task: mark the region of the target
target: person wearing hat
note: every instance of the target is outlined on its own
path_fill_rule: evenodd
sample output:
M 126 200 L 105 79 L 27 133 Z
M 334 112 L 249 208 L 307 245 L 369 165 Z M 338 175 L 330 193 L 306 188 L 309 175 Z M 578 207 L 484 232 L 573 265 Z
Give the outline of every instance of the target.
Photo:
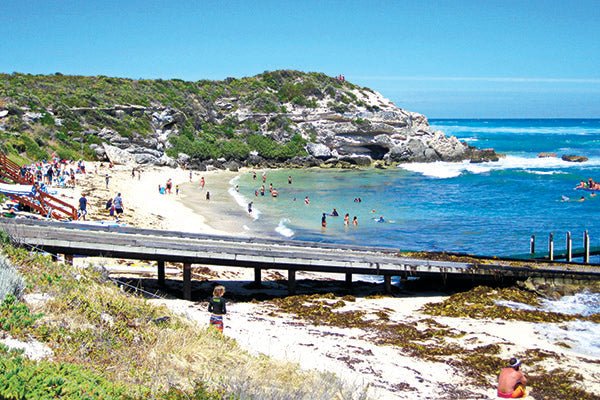
M 523 398 L 527 396 L 525 388 L 527 380 L 524 375 L 520 370 L 521 362 L 518 358 L 513 357 L 509 361 L 509 366 L 502 369 L 499 376 L 497 393 L 499 398 Z

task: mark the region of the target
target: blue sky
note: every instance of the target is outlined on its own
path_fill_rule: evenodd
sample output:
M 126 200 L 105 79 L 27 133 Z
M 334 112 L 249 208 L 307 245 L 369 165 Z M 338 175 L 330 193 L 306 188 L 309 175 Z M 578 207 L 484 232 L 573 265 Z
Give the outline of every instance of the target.
M 344 74 L 349 81 L 376 89 L 401 107 L 426 114 L 429 118 L 508 117 L 600 117 L 600 0 L 552 1 L 492 1 L 297 1 L 182 1 L 2 0 L 0 14 L 0 72 L 55 73 L 143 78 L 219 79 L 254 75 L 267 70 L 288 69 L 323 72 L 331 75 Z

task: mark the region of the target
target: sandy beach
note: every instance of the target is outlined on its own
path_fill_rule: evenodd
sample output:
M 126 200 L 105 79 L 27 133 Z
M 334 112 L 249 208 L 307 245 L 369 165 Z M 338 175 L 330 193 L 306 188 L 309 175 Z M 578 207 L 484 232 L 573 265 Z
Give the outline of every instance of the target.
M 378 343 L 377 335 L 369 329 L 312 324 L 278 309 L 270 299 L 286 296 L 285 271 L 263 271 L 264 286 L 259 289 L 248 288 L 254 277 L 251 269 L 194 266 L 194 291 L 197 301 L 185 301 L 169 295 L 150 301 L 163 304 L 203 326 L 207 324 L 209 316 L 203 296 L 207 297 L 216 282 L 224 284 L 228 290 L 225 297 L 230 299 L 225 325 L 225 334 L 237 340 L 242 347 L 251 352 L 298 363 L 303 368 L 333 372 L 352 385 L 368 386 L 370 397 L 380 399 L 477 399 L 496 398 L 493 380 L 484 385 L 475 385 L 450 362 L 437 362 L 409 355 L 399 347 Z M 74 205 L 83 191 L 89 196 L 89 220 L 112 220 L 103 206 L 107 199 L 120 192 L 124 200 L 125 210 L 122 222 L 130 226 L 226 235 L 248 235 L 243 223 L 252 219 L 229 194 L 229 181 L 237 175 L 248 172 L 193 172 L 190 183 L 189 171 L 162 167 L 143 168 L 140 175 L 131 176 L 131 167 L 117 166 L 111 169 L 94 164 L 87 168 L 92 173 L 78 177 L 77 188 L 61 190 L 61 194 Z M 535 349 L 553 352 L 561 357 L 558 365 L 548 362 L 548 371 L 556 367 L 573 369 L 582 375 L 585 390 L 600 396 L 600 375 L 599 356 L 560 343 L 570 340 L 549 335 L 546 324 L 499 320 L 477 320 L 466 318 L 435 317 L 435 322 L 464 333 L 448 341 L 467 349 L 494 344 L 500 345 L 500 356 L 507 359 L 513 355 Z M 364 311 L 365 318 L 377 321 L 384 312 L 390 324 L 397 323 L 412 324 L 426 330 L 432 317 L 420 311 L 424 304 L 446 300 L 448 293 L 398 291 L 392 296 L 381 296 L 382 286 L 370 283 L 356 284 L 352 294 L 355 300 L 347 302 L 336 311 Z M 101 263 L 116 277 L 126 280 L 143 279 L 151 292 L 155 287 L 155 267 L 144 263 L 127 263 L 117 260 L 94 260 L 81 258 L 78 263 Z M 343 277 L 330 274 L 297 273 L 299 293 L 344 293 Z M 178 293 L 181 282 L 181 271 L 176 264 L 167 267 L 168 293 Z M 158 187 L 169 179 L 173 181 L 173 194 L 159 194 Z M 202 190 L 199 183 L 203 176 L 206 183 Z M 536 399 L 534 386 L 529 398 Z M 528 372 L 527 360 L 524 360 L 524 373 Z M 206 191 L 210 191 L 210 201 L 205 198 Z M 180 190 L 179 194 L 174 194 L 177 184 Z M 200 190 L 201 196 L 191 194 Z M 106 174 L 110 177 L 107 189 Z

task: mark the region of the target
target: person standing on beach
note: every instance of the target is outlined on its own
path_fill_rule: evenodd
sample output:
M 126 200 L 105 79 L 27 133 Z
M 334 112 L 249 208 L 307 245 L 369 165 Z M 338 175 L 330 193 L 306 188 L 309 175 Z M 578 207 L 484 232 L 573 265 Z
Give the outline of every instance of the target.
M 108 189 L 109 186 L 110 176 L 108 173 L 105 176 L 105 180 L 106 188 Z
M 201 189 L 202 191 L 205 185 L 205 178 L 203 177 L 201 177 L 200 183 Z
M 120 215 L 122 215 L 124 210 L 123 201 L 120 193 L 119 192 L 113 200 L 113 204 L 115 211 L 116 220 L 118 223 Z
M 210 193 L 208 190 L 206 193 L 206 200 L 210 200 Z
M 497 393 L 498 397 L 503 398 L 523 398 L 527 396 L 525 388 L 527 381 L 524 375 L 520 370 L 521 362 L 518 358 L 511 358 L 509 361 L 509 366 L 502 369 L 499 375 Z
M 83 192 L 79 200 L 79 206 L 78 219 L 86 220 L 87 210 L 87 203 L 86 194 L 84 193 Z
M 209 301 L 208 310 L 211 314 L 209 323 L 211 327 L 215 328 L 222 333 L 224 326 L 223 321 L 223 317 L 226 313 L 226 300 L 222 297 L 225 292 L 225 286 L 219 285 L 214 288 L 213 293 L 213 297 Z

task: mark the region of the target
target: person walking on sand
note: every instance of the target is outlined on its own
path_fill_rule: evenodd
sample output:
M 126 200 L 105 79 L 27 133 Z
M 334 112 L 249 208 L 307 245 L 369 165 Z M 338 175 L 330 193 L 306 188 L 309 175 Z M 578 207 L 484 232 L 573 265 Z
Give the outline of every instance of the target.
M 119 192 L 113 200 L 113 204 L 115 211 L 115 213 L 116 221 L 119 222 L 119 218 L 123 213 L 124 209 L 123 202 L 121 195 Z
M 105 180 L 107 190 L 109 186 L 110 176 L 108 173 L 105 176 Z
M 211 314 L 209 322 L 210 326 L 215 328 L 222 333 L 224 326 L 223 321 L 223 317 L 226 313 L 226 300 L 222 297 L 225 293 L 225 286 L 219 285 L 214 288 L 212 297 L 209 301 L 208 310 Z
M 87 203 L 86 194 L 82 192 L 81 198 L 80 196 L 79 202 L 78 219 L 86 220 L 87 210 Z
M 518 358 L 511 358 L 509 361 L 509 366 L 502 369 L 499 376 L 497 394 L 501 398 L 523 398 L 527 396 L 526 390 L 525 389 L 527 381 L 524 375 L 520 370 L 521 362 Z

